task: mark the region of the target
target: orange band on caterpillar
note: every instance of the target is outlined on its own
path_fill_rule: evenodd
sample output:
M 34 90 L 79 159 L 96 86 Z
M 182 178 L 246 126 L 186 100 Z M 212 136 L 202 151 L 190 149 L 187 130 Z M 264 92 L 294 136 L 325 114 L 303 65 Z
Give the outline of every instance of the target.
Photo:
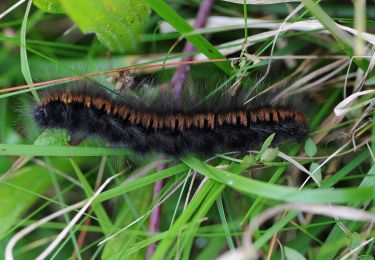
M 92 107 L 122 119 L 127 120 L 133 125 L 140 124 L 146 129 L 153 128 L 154 130 L 166 128 L 173 130 L 177 129 L 181 131 L 188 129 L 194 126 L 202 129 L 206 127 L 213 129 L 218 125 L 228 124 L 235 125 L 247 126 L 252 123 L 257 123 L 257 121 L 272 121 L 276 122 L 289 118 L 299 123 L 305 123 L 305 116 L 292 110 L 271 108 L 262 108 L 254 110 L 241 110 L 237 112 L 217 113 L 204 113 L 185 115 L 180 113 L 176 114 L 164 115 L 149 112 L 139 112 L 123 104 L 115 103 L 112 100 L 99 97 L 84 96 L 83 94 L 76 94 L 63 91 L 65 92 L 49 94 L 43 98 L 42 103 L 45 106 L 52 102 L 61 102 L 65 104 L 75 103 L 80 104 L 88 108 Z

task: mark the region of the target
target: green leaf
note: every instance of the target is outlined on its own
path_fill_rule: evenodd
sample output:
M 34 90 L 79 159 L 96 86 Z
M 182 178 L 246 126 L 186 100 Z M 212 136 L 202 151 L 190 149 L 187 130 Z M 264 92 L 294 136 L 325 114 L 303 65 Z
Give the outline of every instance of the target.
M 260 157 L 261 162 L 270 162 L 274 161 L 278 154 L 279 149 L 277 147 L 275 148 L 270 148 L 266 149 L 262 155 L 261 154 L 261 159 Z
M 315 178 L 321 182 L 322 180 L 322 174 L 321 169 L 320 167 L 317 171 L 316 169 L 320 166 L 318 163 L 312 162 L 310 165 L 309 171 L 314 173 Z
M 66 130 L 50 129 L 48 129 L 45 131 L 35 140 L 34 145 L 65 145 L 69 142 L 70 138 Z
M 259 160 L 263 154 L 266 150 L 267 149 L 269 148 L 274 138 L 275 134 L 276 133 L 274 133 L 270 135 L 264 142 L 261 148 L 261 149 L 255 159 L 256 161 L 260 161 Z
M 243 157 L 242 160 L 241 164 L 238 167 L 238 168 L 244 170 L 242 169 L 246 169 L 252 166 L 255 162 L 255 158 L 251 156 L 247 155 Z
M 284 247 L 285 256 L 287 260 L 305 260 L 306 258 L 300 253 L 294 249 L 289 247 Z
M 369 255 L 360 255 L 359 257 L 358 255 L 358 260 L 374 260 L 374 257 Z
M 58 0 L 33 0 L 33 4 L 42 10 L 49 13 L 60 14 L 64 13 L 64 11 L 61 5 Z
M 316 154 L 317 150 L 317 148 L 314 142 L 311 138 L 308 138 L 306 142 L 305 143 L 304 149 L 306 154 L 310 157 L 312 157 Z
M 88 33 L 95 32 L 100 42 L 113 51 L 125 52 L 126 51 L 135 51 L 138 47 L 138 38 L 149 15 L 149 7 L 141 0 L 79 0 L 59 0 L 65 11 L 74 22 L 83 32 Z
M 352 237 L 350 245 L 350 249 L 353 250 L 361 245 L 362 241 L 362 239 L 360 235 L 356 232 L 355 231 L 352 235 Z
M 40 197 L 36 195 L 42 193 L 51 185 L 51 179 L 47 177 L 49 172 L 43 167 L 34 165 L 30 167 L 25 167 L 12 174 L 11 178 L 0 181 L 0 203 L 1 207 L 0 222 L 0 239 L 4 236 L 9 229 L 17 222 L 19 217 L 26 210 Z

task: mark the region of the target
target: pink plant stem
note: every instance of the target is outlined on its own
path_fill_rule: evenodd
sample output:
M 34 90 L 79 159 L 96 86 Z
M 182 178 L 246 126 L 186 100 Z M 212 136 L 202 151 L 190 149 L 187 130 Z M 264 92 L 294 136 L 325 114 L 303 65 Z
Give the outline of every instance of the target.
M 171 81 L 176 100 L 180 100 L 183 90 L 184 83 L 187 76 L 190 68 L 189 64 L 180 64 L 177 69 Z M 209 15 L 214 4 L 215 0 L 202 0 L 200 7 L 198 11 L 195 23 L 193 28 L 198 29 L 204 27 L 207 21 Z M 152 211 L 150 218 L 150 224 L 149 229 L 151 234 L 155 233 L 159 231 L 160 225 L 161 207 L 159 206 Z M 153 199 L 155 200 L 159 194 L 164 185 L 164 180 L 160 180 L 154 184 Z M 146 259 L 150 260 L 155 251 L 156 247 L 155 243 L 148 246 Z M 195 52 L 195 47 L 188 42 L 186 42 L 183 51 L 185 53 Z M 181 59 L 181 61 L 192 61 L 194 56 L 188 56 Z M 158 168 L 158 170 L 162 170 L 166 167 L 162 163 Z
M 159 231 L 160 225 L 161 206 L 157 206 L 152 212 L 150 218 L 149 230 L 151 234 L 153 234 Z M 159 180 L 161 181 L 156 182 L 154 186 L 153 194 L 153 198 L 154 200 L 159 196 L 160 192 L 164 185 L 164 180 Z M 148 246 L 147 251 L 147 255 L 146 260 L 152 259 L 151 258 L 154 253 L 156 246 L 155 244 L 152 244 Z M 165 168 L 165 164 L 160 164 L 157 169 L 159 171 L 164 169 Z
M 172 79 L 172 86 L 176 99 L 180 100 L 183 90 L 184 83 L 190 69 L 190 64 L 182 64 L 178 66 L 176 71 Z M 209 15 L 214 4 L 215 0 L 202 0 L 200 7 L 198 11 L 194 26 L 195 29 L 203 28 L 206 24 Z M 184 46 L 183 53 L 190 53 L 196 50 L 194 46 L 189 42 L 187 41 Z M 181 59 L 181 61 L 192 61 L 194 56 L 186 56 Z

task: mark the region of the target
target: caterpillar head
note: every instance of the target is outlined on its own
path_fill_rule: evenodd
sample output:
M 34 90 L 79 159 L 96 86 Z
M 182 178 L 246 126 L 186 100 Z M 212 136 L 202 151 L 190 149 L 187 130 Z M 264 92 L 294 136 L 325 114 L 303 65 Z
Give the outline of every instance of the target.
M 64 128 L 64 112 L 59 109 L 57 109 L 49 105 L 41 105 L 36 107 L 33 111 L 33 118 L 34 120 L 40 128 Z

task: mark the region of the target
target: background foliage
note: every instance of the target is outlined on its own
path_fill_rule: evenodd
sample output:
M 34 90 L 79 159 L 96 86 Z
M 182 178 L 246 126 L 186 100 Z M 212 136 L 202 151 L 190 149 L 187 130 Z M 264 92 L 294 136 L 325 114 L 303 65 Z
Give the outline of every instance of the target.
M 49 220 L 29 234 L 22 235 L 11 252 L 16 259 L 32 259 L 41 254 L 72 221 L 90 197 L 96 199 L 47 258 L 64 259 L 145 259 L 147 246 L 158 244 L 152 258 L 211 259 L 220 256 L 231 258 L 228 254 L 266 257 L 274 259 L 331 259 L 356 257 L 360 259 L 372 259 L 375 252 L 374 242 L 375 157 L 374 90 L 375 4 L 371 1 L 311 1 L 249 1 L 247 6 L 240 0 L 216 1 L 206 28 L 195 31 L 189 23 L 195 16 L 201 2 L 196 0 L 89 0 L 36 0 L 32 1 L 0 1 L 0 171 L 0 255 L 5 257 L 7 248 L 23 228 L 39 224 L 41 220 L 65 209 L 59 217 Z M 282 145 L 280 149 L 270 148 L 267 141 L 260 151 L 255 151 L 242 158 L 231 155 L 220 155 L 206 162 L 192 156 L 179 159 L 162 158 L 158 155 L 138 156 L 123 150 L 108 148 L 98 140 L 90 140 L 79 146 L 68 146 L 69 136 L 63 131 L 40 132 L 30 120 L 29 111 L 38 96 L 34 89 L 9 89 L 17 86 L 77 75 L 100 72 L 136 65 L 139 78 L 152 73 L 169 82 L 176 68 L 158 66 L 146 68 L 142 66 L 178 61 L 182 57 L 195 55 L 196 64 L 191 65 L 190 77 L 198 82 L 230 77 L 233 81 L 245 76 L 259 81 L 267 73 L 272 54 L 272 62 L 265 81 L 274 84 L 288 81 L 293 92 L 303 91 L 309 100 L 308 114 L 311 131 L 307 143 L 300 145 Z M 370 91 L 349 103 L 353 109 L 340 117 L 333 110 L 340 101 L 359 91 Z M 161 204 L 160 232 L 149 233 L 150 214 Z M 188 39 L 198 50 L 192 53 L 182 53 L 184 39 Z M 153 198 L 153 185 L 162 179 L 166 183 L 159 195 Z M 98 75 L 92 78 L 113 87 L 108 81 L 109 75 Z M 206 62 L 206 56 L 210 59 L 241 58 L 234 61 Z M 249 234 L 248 230 L 258 219 L 264 221 Z M 97 192 L 106 180 L 111 180 L 103 191 Z M 220 91 L 220 86 L 213 85 L 214 90 Z M 54 87 L 55 82 L 43 87 Z

